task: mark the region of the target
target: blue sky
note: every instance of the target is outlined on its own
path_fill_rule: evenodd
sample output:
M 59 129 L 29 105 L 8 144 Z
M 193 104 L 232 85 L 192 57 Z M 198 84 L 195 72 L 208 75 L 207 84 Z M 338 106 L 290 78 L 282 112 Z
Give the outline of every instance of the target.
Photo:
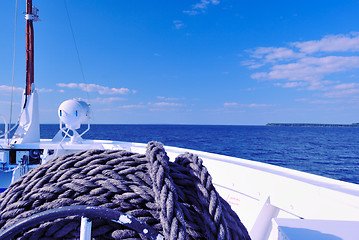
M 92 104 L 92 123 L 145 124 L 211 124 L 258 125 L 273 122 L 347 123 L 358 122 L 359 98 L 359 1 L 261 1 L 219 0 L 151 1 L 93 0 L 89 1 L 71 0 L 66 1 L 85 77 L 83 79 L 63 0 L 33 0 L 34 5 L 39 8 L 41 22 L 35 23 L 35 83 L 40 97 L 40 122 L 45 123 L 58 123 L 57 109 L 63 100 L 78 97 L 86 99 Z M 14 39 L 15 0 L 3 0 L 2 5 L 2 16 L 0 45 L 0 110 L 8 120 L 10 108 L 10 93 Z M 24 35 L 25 21 L 22 13 L 25 9 L 25 1 L 19 1 L 17 22 L 14 103 L 13 119 L 17 118 L 20 108 L 21 90 L 24 86 Z

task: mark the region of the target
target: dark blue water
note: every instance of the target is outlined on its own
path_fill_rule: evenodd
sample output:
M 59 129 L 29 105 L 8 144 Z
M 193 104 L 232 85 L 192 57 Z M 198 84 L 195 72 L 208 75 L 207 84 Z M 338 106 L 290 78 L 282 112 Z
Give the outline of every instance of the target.
M 153 140 L 161 142 L 166 145 L 186 148 L 248 159 L 290 168 L 336 179 L 359 184 L 359 128 L 353 127 L 280 127 L 258 126 L 215 126 L 183 125 L 92 125 L 90 132 L 85 134 L 83 138 L 96 139 L 103 139 L 146 143 Z M 52 138 L 58 130 L 58 125 L 41 125 L 41 138 Z

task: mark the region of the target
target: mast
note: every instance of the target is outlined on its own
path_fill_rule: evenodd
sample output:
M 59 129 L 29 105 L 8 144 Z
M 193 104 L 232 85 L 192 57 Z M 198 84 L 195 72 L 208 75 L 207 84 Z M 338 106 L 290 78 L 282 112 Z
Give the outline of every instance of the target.
M 26 0 L 26 13 L 25 17 L 26 21 L 26 71 L 26 87 L 25 94 L 27 95 L 31 95 L 32 89 L 33 91 L 32 86 L 34 82 L 34 36 L 33 21 L 38 21 L 38 9 L 32 6 L 32 0 Z
M 34 86 L 34 36 L 33 21 L 39 21 L 38 14 L 38 9 L 32 6 L 32 0 L 26 0 L 26 12 L 25 16 L 26 24 L 26 32 L 25 36 L 26 40 L 26 85 L 24 93 L 22 100 L 22 107 L 20 115 L 18 128 L 14 134 L 11 143 L 13 144 L 40 142 L 39 108 L 38 103 L 38 97 L 37 92 Z

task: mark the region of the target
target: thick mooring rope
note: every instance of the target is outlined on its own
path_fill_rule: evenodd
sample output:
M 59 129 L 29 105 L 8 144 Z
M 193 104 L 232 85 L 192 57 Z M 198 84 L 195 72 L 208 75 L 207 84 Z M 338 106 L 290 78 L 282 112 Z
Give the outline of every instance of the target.
M 250 239 L 246 229 L 226 201 L 221 198 L 214 188 L 211 178 L 201 159 L 195 155 L 187 153 L 179 156 L 171 163 L 161 143 L 149 142 L 145 155 L 116 150 L 88 150 L 56 158 L 36 168 L 12 184 L 5 192 L 0 195 L 0 231 L 10 227 L 15 223 L 34 214 L 48 210 L 71 205 L 87 205 L 103 207 L 120 211 L 134 217 L 147 224 L 164 235 L 165 239 Z M 40 224 L 36 227 L 18 234 L 17 239 L 79 239 L 80 216 L 69 216 Z M 143 235 L 123 226 L 99 218 L 92 220 L 92 239 L 148 239 Z

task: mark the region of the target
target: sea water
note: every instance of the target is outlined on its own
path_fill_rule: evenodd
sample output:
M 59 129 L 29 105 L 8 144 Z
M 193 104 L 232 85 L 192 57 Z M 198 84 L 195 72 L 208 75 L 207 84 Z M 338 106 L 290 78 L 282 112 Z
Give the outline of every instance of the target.
M 191 149 L 237 157 L 276 165 L 336 179 L 359 184 L 359 127 L 281 127 L 259 126 L 227 126 L 205 125 L 91 125 L 91 130 L 82 137 L 90 139 L 102 139 L 146 143 L 150 141 L 158 141 L 166 145 Z M 52 138 L 58 130 L 58 124 L 43 124 L 41 128 L 41 138 Z

